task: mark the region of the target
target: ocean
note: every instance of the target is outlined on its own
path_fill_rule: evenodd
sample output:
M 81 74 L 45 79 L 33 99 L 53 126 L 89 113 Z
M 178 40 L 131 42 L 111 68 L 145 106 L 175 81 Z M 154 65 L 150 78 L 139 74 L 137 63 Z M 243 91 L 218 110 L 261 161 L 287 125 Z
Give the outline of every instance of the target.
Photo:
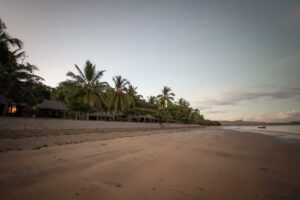
M 244 132 L 251 132 L 258 133 L 266 135 L 273 136 L 284 139 L 300 139 L 300 125 L 276 125 L 272 126 L 266 126 L 266 129 L 260 129 L 256 127 L 258 126 L 223 126 L 224 129 L 230 129 L 239 131 Z

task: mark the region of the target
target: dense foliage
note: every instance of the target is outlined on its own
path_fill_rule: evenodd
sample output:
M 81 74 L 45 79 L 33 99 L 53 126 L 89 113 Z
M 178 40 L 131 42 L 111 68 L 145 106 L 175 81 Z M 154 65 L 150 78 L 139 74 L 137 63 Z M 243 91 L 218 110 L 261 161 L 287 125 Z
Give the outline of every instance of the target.
M 199 110 L 191 107 L 189 102 L 182 98 L 175 100 L 175 95 L 170 87 L 165 86 L 157 96 L 151 96 L 145 99 L 137 91 L 137 87 L 133 86 L 127 79 L 119 75 L 112 78 L 114 86 L 111 86 L 107 83 L 102 81 L 105 70 L 98 71 L 96 65 L 89 61 L 87 61 L 82 69 L 75 64 L 76 72 L 69 72 L 65 75 L 70 79 L 63 81 L 55 88 L 51 88 L 41 83 L 42 78 L 33 73 L 38 68 L 29 63 L 24 63 L 25 53 L 22 49 L 24 44 L 18 39 L 12 38 L 6 31 L 6 25 L 0 20 L 0 95 L 15 102 L 21 102 L 30 105 L 34 105 L 44 99 L 51 99 L 64 102 L 67 107 L 66 117 L 83 119 L 88 118 L 90 112 L 103 112 L 112 113 L 115 120 L 126 120 L 128 116 L 139 115 L 151 115 L 160 122 L 186 123 L 214 125 L 219 125 L 219 123 L 204 119 Z
M 12 99 L 16 103 L 20 102 L 25 103 L 29 105 L 34 105 L 39 102 L 40 102 L 46 97 L 50 97 L 50 88 L 41 83 L 42 78 L 34 74 L 34 71 L 37 70 L 37 67 L 29 63 L 23 63 L 26 56 L 24 51 L 22 51 L 23 43 L 19 39 L 11 37 L 6 31 L 7 28 L 0 18 L 0 94 L 7 99 Z M 2 115 L 6 114 L 6 109 L 8 105 L 5 105 Z
M 76 65 L 75 66 L 78 73 L 68 72 L 67 75 L 73 79 L 60 82 L 59 86 L 52 90 L 52 99 L 64 101 L 68 108 L 68 112 L 72 117 L 77 113 L 102 112 L 110 112 L 115 116 L 116 120 L 127 120 L 126 116 L 137 115 L 142 115 L 149 114 L 155 117 L 161 122 L 186 123 L 210 125 L 219 125 L 219 123 L 213 121 L 205 120 L 198 109 L 193 109 L 188 101 L 182 98 L 175 101 L 175 95 L 170 87 L 165 86 L 157 96 L 151 96 L 145 99 L 137 91 L 137 87 L 133 86 L 127 79 L 119 75 L 112 78 L 113 86 L 101 81 L 101 79 L 105 71 L 97 71 L 96 66 L 89 61 L 88 60 L 82 70 Z

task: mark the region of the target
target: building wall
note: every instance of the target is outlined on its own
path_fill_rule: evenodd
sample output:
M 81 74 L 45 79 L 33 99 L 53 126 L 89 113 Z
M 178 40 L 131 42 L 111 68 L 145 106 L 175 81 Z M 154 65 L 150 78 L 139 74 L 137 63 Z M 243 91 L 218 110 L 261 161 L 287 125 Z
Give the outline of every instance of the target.
M 148 123 L 130 122 L 119 122 L 97 121 L 71 120 L 61 119 L 52 119 L 30 118 L 24 118 L 4 117 L 0 117 L 0 130 L 11 130 L 34 129 L 54 129 L 52 130 L 59 129 L 120 129 L 124 128 L 128 129 L 143 128 L 170 128 L 193 127 L 197 127 L 198 125 L 171 124 Z

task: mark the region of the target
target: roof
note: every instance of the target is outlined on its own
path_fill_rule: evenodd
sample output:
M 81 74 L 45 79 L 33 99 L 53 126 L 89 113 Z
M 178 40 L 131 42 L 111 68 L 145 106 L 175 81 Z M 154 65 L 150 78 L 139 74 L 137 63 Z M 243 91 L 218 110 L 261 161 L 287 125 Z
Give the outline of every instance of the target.
M 0 95 L 0 104 L 6 104 L 7 103 L 7 99 L 2 95 Z
M 16 103 L 11 99 L 9 99 L 5 97 L 2 95 L 0 95 L 0 104 L 14 105 L 25 106 L 27 105 L 24 103 Z
M 143 118 L 154 119 L 156 118 L 149 114 L 145 115 L 134 115 L 130 117 L 133 118 Z
M 92 117 L 107 117 L 112 118 L 113 116 L 114 115 L 110 112 L 93 112 L 95 113 L 90 113 L 89 116 Z
M 155 114 L 157 111 L 156 110 L 147 108 L 135 107 L 134 110 L 141 113 L 138 114 Z
M 62 110 L 65 110 L 66 108 L 65 104 L 64 103 L 60 101 L 48 100 L 44 100 L 42 103 L 38 104 L 37 103 L 37 108 L 44 109 Z

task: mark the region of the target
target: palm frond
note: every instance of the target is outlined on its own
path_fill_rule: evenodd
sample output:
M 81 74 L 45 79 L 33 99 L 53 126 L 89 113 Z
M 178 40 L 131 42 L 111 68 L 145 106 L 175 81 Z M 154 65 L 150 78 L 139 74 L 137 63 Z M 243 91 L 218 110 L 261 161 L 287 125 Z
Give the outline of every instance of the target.
M 82 78 L 85 79 L 85 77 L 81 69 L 75 64 L 75 67 L 79 73 Z
M 104 73 L 106 70 L 101 70 L 103 71 L 98 71 L 91 81 L 93 83 L 102 77 Z
M 11 44 L 9 45 L 16 46 L 21 49 L 22 47 L 23 49 L 23 42 L 20 40 L 16 38 L 8 38 L 7 41 Z

